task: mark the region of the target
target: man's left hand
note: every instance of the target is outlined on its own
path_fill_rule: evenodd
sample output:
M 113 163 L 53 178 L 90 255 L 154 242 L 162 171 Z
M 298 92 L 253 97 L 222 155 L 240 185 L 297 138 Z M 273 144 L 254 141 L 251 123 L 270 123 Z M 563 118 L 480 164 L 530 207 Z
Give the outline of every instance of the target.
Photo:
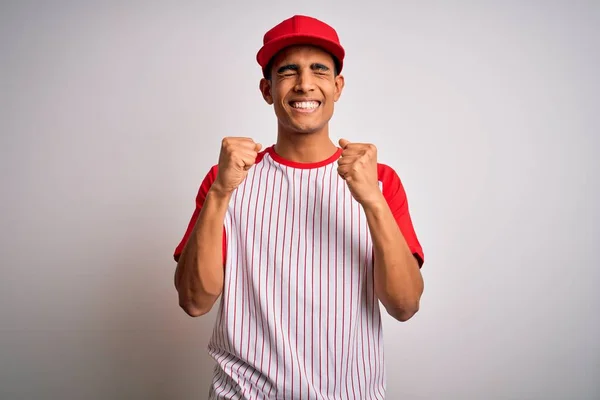
M 377 164 L 377 149 L 373 144 L 357 143 L 352 143 L 345 139 L 339 139 L 339 145 L 343 150 L 338 161 L 338 173 L 346 182 L 352 195 L 363 207 L 380 200 L 382 195 L 378 185 Z

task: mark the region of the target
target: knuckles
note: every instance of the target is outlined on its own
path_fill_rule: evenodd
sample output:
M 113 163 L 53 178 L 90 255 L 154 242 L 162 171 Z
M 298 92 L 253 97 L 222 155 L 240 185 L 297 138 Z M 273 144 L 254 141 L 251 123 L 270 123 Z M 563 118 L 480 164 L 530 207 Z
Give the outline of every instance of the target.
M 373 157 L 377 155 L 377 148 L 374 144 L 364 143 L 353 143 L 348 145 L 342 153 L 342 157 L 346 156 L 355 155 Z
M 246 138 L 230 137 L 224 137 L 221 142 L 221 148 L 224 153 L 230 155 L 230 156 L 239 150 L 246 148 L 254 148 L 255 142 L 250 139 Z
M 224 138 L 222 141 L 221 147 L 223 151 L 227 154 L 231 154 L 235 149 L 235 147 L 231 139 L 229 138 Z
M 222 148 L 226 149 L 230 149 L 234 144 L 235 142 L 235 138 L 229 137 L 225 137 L 224 139 L 223 137 L 221 144 Z
M 362 153 L 370 158 L 375 157 L 377 153 L 377 149 L 375 145 L 371 144 L 365 144 L 363 149 L 364 153 Z

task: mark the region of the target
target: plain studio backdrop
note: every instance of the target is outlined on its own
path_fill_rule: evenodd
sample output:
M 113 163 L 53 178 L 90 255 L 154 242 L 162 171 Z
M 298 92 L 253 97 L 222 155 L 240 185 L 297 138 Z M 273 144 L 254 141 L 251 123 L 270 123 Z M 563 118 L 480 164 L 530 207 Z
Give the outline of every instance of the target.
M 600 6 L 594 1 L 452 2 L 351 2 L 309 4 L 281 2 L 35 2 L 3 1 L 0 7 L 0 171 L 2 194 L 0 205 L 0 399 L 206 399 L 214 363 L 205 353 L 217 307 L 207 316 L 191 319 L 177 305 L 172 254 L 189 221 L 200 182 L 217 158 L 223 136 L 249 136 L 266 146 L 275 143 L 276 121 L 272 108 L 264 103 L 258 89 L 260 70 L 254 59 L 266 29 L 295 14 L 309 14 L 335 26 L 347 51 L 345 67 L 346 86 L 331 124 L 331 137 L 376 144 L 380 160 L 394 167 L 404 182 L 414 223 L 427 257 L 423 270 L 426 286 L 419 313 L 405 324 L 384 316 L 388 399 L 462 400 L 529 399 L 600 399 L 600 184 L 599 180 L 600 110 Z

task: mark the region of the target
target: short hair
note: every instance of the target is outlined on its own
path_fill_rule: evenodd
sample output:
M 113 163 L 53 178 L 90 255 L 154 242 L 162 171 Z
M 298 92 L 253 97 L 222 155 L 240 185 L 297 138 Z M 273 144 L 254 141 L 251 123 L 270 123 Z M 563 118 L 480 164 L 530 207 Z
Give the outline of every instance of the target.
M 262 70 L 264 78 L 270 81 L 272 78 L 272 69 L 275 57 L 277 56 L 275 54 L 269 61 L 265 68 Z M 334 62 L 334 76 L 336 76 L 340 73 L 338 71 L 340 70 L 339 66 L 340 64 L 338 59 L 332 54 L 328 52 L 328 53 L 332 58 Z

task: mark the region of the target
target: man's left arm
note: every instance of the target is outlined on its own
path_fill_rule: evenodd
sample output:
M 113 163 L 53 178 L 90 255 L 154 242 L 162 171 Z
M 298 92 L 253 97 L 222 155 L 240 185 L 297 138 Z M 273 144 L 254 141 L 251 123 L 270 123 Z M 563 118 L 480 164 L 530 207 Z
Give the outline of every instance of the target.
M 420 299 L 424 288 L 424 284 L 420 269 L 420 262 L 413 253 L 399 226 L 398 222 L 378 184 L 377 155 L 376 147 L 370 144 L 352 143 L 342 139 L 339 143 L 343 150 L 341 157 L 338 161 L 338 173 L 346 182 L 353 196 L 363 207 L 372 237 L 374 256 L 374 277 L 375 293 L 390 315 L 400 321 L 407 321 L 418 311 Z M 398 179 L 397 185 L 400 198 L 397 213 L 405 213 L 407 228 L 413 232 L 403 189 Z
M 418 311 L 420 299 L 424 288 L 424 284 L 418 261 L 410 249 L 383 195 L 379 201 L 367 204 L 363 206 L 371 234 L 374 252 L 374 277 L 375 293 L 386 309 L 389 314 L 399 321 L 405 321 L 409 319 Z

